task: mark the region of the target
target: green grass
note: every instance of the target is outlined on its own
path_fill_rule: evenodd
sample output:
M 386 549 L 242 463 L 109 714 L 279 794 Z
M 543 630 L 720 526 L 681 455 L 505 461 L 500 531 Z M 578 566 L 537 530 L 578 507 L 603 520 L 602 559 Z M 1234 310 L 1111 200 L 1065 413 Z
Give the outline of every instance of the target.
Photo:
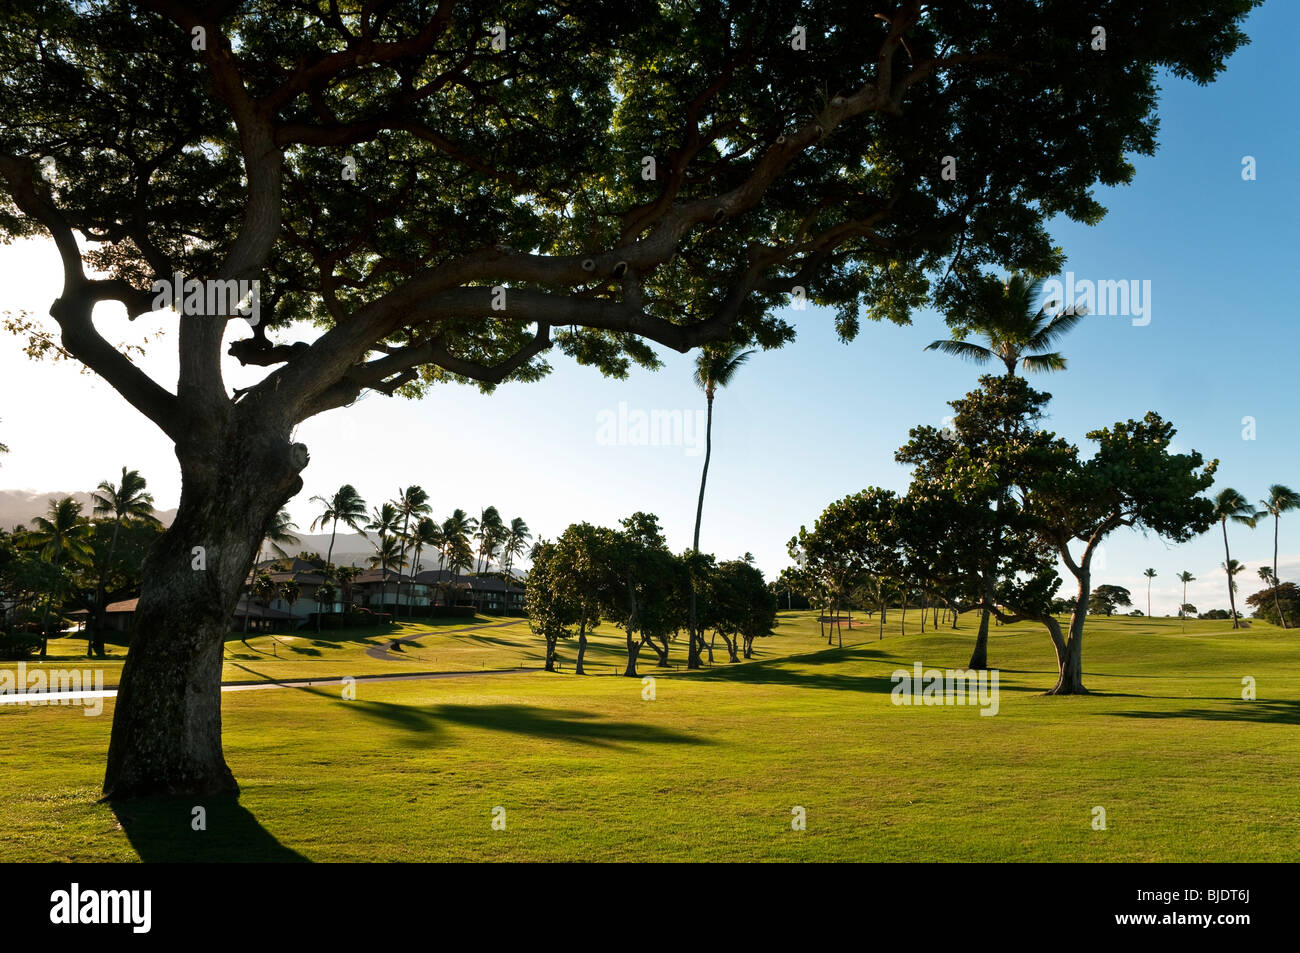
M 358 682 L 355 702 L 326 687 L 229 693 L 224 698 L 227 758 L 244 789 L 239 803 L 209 803 L 207 832 L 190 831 L 192 801 L 135 803 L 122 808 L 122 823 L 97 798 L 112 714 L 87 719 L 78 708 L 0 706 L 0 761 L 6 764 L 7 795 L 0 807 L 0 847 L 11 860 L 253 859 L 366 860 L 976 860 L 1199 861 L 1294 860 L 1300 848 L 1295 782 L 1300 757 L 1300 636 L 1259 623 L 1235 633 L 1225 623 L 1152 619 L 1091 619 L 1083 650 L 1089 697 L 1045 697 L 1056 677 L 1050 643 L 1040 626 L 995 627 L 989 659 L 1001 672 L 999 715 L 983 718 L 976 707 L 894 706 L 889 674 L 898 667 L 960 668 L 968 658 L 974 625 L 900 637 L 894 614 L 881 642 L 874 627 L 854 630 L 843 649 L 826 648 L 809 613 L 783 614 L 778 635 L 760 644 L 765 659 L 693 673 L 657 670 L 643 654 L 642 673 L 656 675 L 654 701 L 644 700 L 639 680 L 538 672 L 388 683 Z M 474 650 L 512 665 L 535 646 L 522 626 L 478 632 L 513 643 L 476 645 L 449 628 L 418 639 L 421 653 L 449 652 L 460 668 L 473 669 Z M 349 643 L 291 664 L 361 663 L 365 651 Z M 618 630 L 610 628 L 597 648 L 615 660 Z M 791 810 L 806 808 L 807 831 L 791 831 Z M 1258 701 L 1241 700 L 1244 676 L 1256 679 Z M 1091 829 L 1095 806 L 1106 808 L 1107 830 Z M 505 807 L 507 830 L 492 830 L 492 810 Z
M 544 644 L 530 632 L 526 620 L 479 615 L 471 619 L 401 621 L 385 626 L 266 635 L 231 633 L 225 642 L 223 676 L 225 682 L 278 681 L 329 676 L 497 670 L 543 667 Z M 25 666 L 29 672 L 42 665 L 51 668 L 102 669 L 105 687 L 117 686 L 126 651 L 123 645 L 109 645 L 110 656 L 101 660 L 88 657 L 84 637 L 64 637 L 50 641 L 46 660 L 29 659 Z M 626 652 L 623 631 L 607 623 L 591 633 L 585 661 L 589 673 L 622 673 Z M 756 643 L 755 659 L 790 653 L 795 636 L 802 640 L 795 647 L 813 646 L 816 623 L 810 619 L 787 625 L 784 639 Z M 416 637 L 404 643 L 400 652 L 387 652 L 382 660 L 371 657 L 367 650 L 387 648 L 392 641 Z M 571 669 L 577 644 L 560 645 L 559 653 L 562 669 Z M 0 662 L 0 670 L 16 670 L 16 662 Z M 725 649 L 719 639 L 717 649 L 725 661 Z M 653 659 L 653 652 L 645 648 L 643 657 Z M 680 651 L 673 664 L 685 663 Z

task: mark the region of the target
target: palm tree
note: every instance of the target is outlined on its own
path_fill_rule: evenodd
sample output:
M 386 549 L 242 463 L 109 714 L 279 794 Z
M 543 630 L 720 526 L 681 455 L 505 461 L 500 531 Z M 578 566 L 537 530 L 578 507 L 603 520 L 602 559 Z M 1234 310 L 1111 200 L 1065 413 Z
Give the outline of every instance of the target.
M 1177 578 L 1183 583 L 1183 595 L 1179 613 L 1180 619 L 1183 620 L 1181 629 L 1185 632 L 1185 619 L 1186 615 L 1184 607 L 1187 605 L 1186 592 L 1186 588 L 1188 583 L 1195 581 L 1195 577 L 1188 571 L 1184 571 L 1179 573 Z
M 293 605 L 297 602 L 301 595 L 301 588 L 297 581 L 292 578 L 284 582 L 280 583 L 278 587 L 279 597 L 287 604 L 288 608 L 286 611 L 292 612 Z
M 1151 580 L 1157 576 L 1157 571 L 1153 568 L 1147 568 L 1143 574 L 1148 580 L 1148 609 L 1147 616 L 1151 617 Z
M 318 503 L 323 509 L 319 516 L 312 522 L 311 529 L 323 528 L 327 524 L 331 525 L 330 541 L 325 560 L 325 576 L 327 583 L 334 570 L 332 562 L 332 550 L 335 543 L 337 525 L 340 520 L 356 532 L 362 532 L 363 521 L 366 517 L 364 500 L 352 485 L 346 483 L 328 499 L 318 495 L 311 498 L 310 502 Z M 321 597 L 326 586 L 320 586 L 317 591 L 317 633 L 321 628 L 321 616 L 323 612 L 323 603 Z
M 271 602 L 275 599 L 279 591 L 279 587 L 265 571 L 255 571 L 251 587 L 251 595 L 260 605 L 269 610 Z M 248 612 L 245 616 L 245 632 L 247 632 L 248 624 Z
M 39 549 L 41 559 L 51 564 L 57 573 L 64 561 L 74 564 L 85 565 L 91 562 L 94 553 L 89 541 L 92 530 L 91 524 L 81 515 L 82 505 L 69 496 L 58 500 L 50 500 L 48 507 L 48 515 L 35 517 L 36 528 L 27 535 L 26 544 L 29 548 Z M 40 655 L 44 659 L 47 653 L 49 615 L 55 594 L 52 590 L 47 595 L 41 626 L 42 645 Z
M 352 607 L 352 584 L 359 572 L 358 568 L 354 566 L 337 567 L 336 576 L 342 590 L 343 604 L 345 613 Z
M 1249 567 L 1232 558 L 1221 564 L 1221 568 L 1225 569 L 1229 579 L 1230 589 L 1230 593 L 1234 593 L 1238 591 L 1239 587 L 1235 577 L 1246 571 Z M 1235 612 L 1235 602 L 1234 604 L 1234 614 Z
M 456 575 L 457 569 L 468 568 L 473 565 L 473 551 L 469 540 L 479 524 L 476 520 L 468 515 L 463 509 L 457 508 L 453 513 L 442 525 L 443 542 L 442 555 L 449 573 Z M 440 558 L 440 571 L 442 567 Z
M 290 559 L 288 552 L 282 547 L 299 545 L 302 540 L 292 532 L 300 528 L 293 521 L 287 510 L 281 509 L 274 516 L 261 543 L 258 548 L 258 558 L 260 562 L 262 544 L 269 542 L 271 550 L 278 559 Z
M 489 506 L 482 510 L 479 520 L 477 536 L 479 543 L 475 565 L 475 574 L 485 573 L 500 542 L 504 539 L 506 532 L 503 520 L 495 506 Z
M 287 510 L 281 509 L 274 515 L 263 537 L 259 542 L 253 570 L 254 575 L 258 572 L 258 566 L 261 562 L 263 547 L 269 542 L 273 553 L 280 559 L 289 559 L 288 553 L 283 546 L 300 545 L 301 539 L 292 532 L 298 529 Z M 248 616 L 246 612 L 243 631 L 248 632 Z M 250 598 L 253 593 L 250 587 Z
M 429 494 L 419 485 L 413 485 L 399 492 L 399 496 L 394 505 L 402 518 L 402 526 L 398 536 L 402 542 L 401 551 L 401 560 L 398 573 L 398 601 L 400 604 L 401 574 L 400 566 L 406 565 L 406 548 L 410 540 L 409 530 L 411 518 L 418 519 L 430 513 Z M 411 609 L 408 603 L 408 618 Z
M 383 587 L 380 592 L 386 596 L 387 572 L 395 568 L 400 572 L 400 568 L 404 565 L 403 557 L 404 547 L 399 539 L 394 535 L 383 534 L 379 537 L 375 555 L 368 557 L 368 561 L 372 568 L 379 568 L 383 579 Z M 396 606 L 394 612 L 394 621 L 396 616 Z
M 694 381 L 706 396 L 706 448 L 698 497 L 692 549 L 698 552 L 703 505 L 711 456 L 711 441 L 713 406 L 717 391 L 728 386 L 738 371 L 752 356 L 754 350 L 741 350 L 740 344 L 722 343 L 703 349 L 696 358 Z M 703 640 L 697 626 L 697 595 L 693 585 L 690 602 L 688 668 L 695 669 L 701 665 L 699 647 Z
M 426 547 L 440 547 L 442 538 L 441 529 L 434 520 L 426 516 L 420 519 L 413 528 L 411 539 L 414 549 L 411 572 L 412 584 L 415 576 L 421 569 L 420 557 Z
M 1281 609 L 1278 592 L 1278 537 L 1281 513 L 1300 508 L 1300 494 L 1283 485 L 1276 484 L 1269 487 L 1269 497 L 1261 502 L 1264 514 L 1272 515 L 1275 520 L 1274 555 L 1272 569 L 1273 585 L 1275 605 L 1282 627 L 1289 628 Z
M 1225 563 L 1220 565 L 1228 572 L 1230 600 L 1234 629 L 1240 627 L 1235 605 L 1235 597 L 1236 585 L 1232 578 L 1234 574 L 1229 567 L 1236 562 L 1230 556 L 1226 526 L 1229 520 L 1255 529 L 1257 521 L 1262 514 L 1255 511 L 1242 494 L 1233 488 L 1228 487 L 1219 492 L 1214 501 L 1214 518 L 1220 522 L 1222 527 L 1225 547 Z
M 386 502 L 372 511 L 370 522 L 366 525 L 365 529 L 376 532 L 379 540 L 377 551 L 381 553 L 385 551 L 389 539 L 396 530 L 398 514 L 396 507 L 391 502 Z M 381 607 L 386 601 L 387 577 L 384 573 L 381 589 Z M 387 568 L 385 563 L 381 568 Z M 371 565 L 375 564 L 372 558 Z
M 527 544 L 532 538 L 531 532 L 523 518 L 516 517 L 511 520 L 503 546 L 503 556 L 505 560 L 505 573 L 508 580 L 515 559 L 522 555 L 527 548 Z
M 1006 368 L 1006 377 L 1015 376 L 1017 365 L 1028 371 L 1060 371 L 1066 368 L 1066 359 L 1059 352 L 1047 350 L 1061 337 L 1075 327 L 1085 314 L 1084 310 L 1069 307 L 1050 315 L 1048 309 L 1056 307 L 1057 302 L 1036 303 L 1041 298 L 1044 281 L 1013 272 L 1002 283 L 987 275 L 968 293 L 971 301 L 969 314 L 961 323 L 988 343 L 981 345 L 965 340 L 965 329 L 952 339 L 934 341 L 924 350 L 936 350 L 982 364 L 995 359 L 1001 360 Z
M 157 526 L 161 524 L 153 514 L 153 496 L 145 491 L 146 482 L 139 472 L 122 467 L 120 483 L 116 487 L 109 481 L 103 481 L 91 496 L 95 517 L 112 517 L 113 530 L 109 546 L 98 575 L 91 630 L 88 642 L 88 654 L 104 657 L 103 629 L 107 580 L 123 523 L 137 521 Z
M 342 521 L 355 532 L 363 532 L 366 504 L 352 484 L 344 484 L 329 499 L 318 495 L 311 497 L 310 502 L 317 503 L 323 508 L 319 516 L 312 522 L 311 527 L 313 531 L 327 524 L 331 525 L 331 536 L 326 558 L 326 565 L 332 564 L 332 550 L 334 545 L 338 522 Z
M 1048 372 L 1064 370 L 1067 365 L 1065 356 L 1048 348 L 1075 327 L 1085 314 L 1084 310 L 1071 307 L 1049 314 L 1058 302 L 1037 303 L 1042 296 L 1043 281 L 1013 271 L 1003 282 L 984 274 L 965 293 L 969 307 L 953 339 L 933 341 L 925 350 L 936 350 L 982 364 L 998 359 L 1005 365 L 1007 377 L 1015 377 L 1017 368 Z M 981 611 L 980 625 L 969 668 L 985 668 L 990 611 L 986 608 Z M 1004 504 L 1004 491 L 999 492 L 996 505 L 999 521 L 995 526 L 988 552 L 995 552 L 999 546 L 1000 517 Z M 994 593 L 993 568 L 985 568 L 985 599 L 991 603 Z M 965 339 L 970 332 L 982 337 L 986 343 L 982 345 Z

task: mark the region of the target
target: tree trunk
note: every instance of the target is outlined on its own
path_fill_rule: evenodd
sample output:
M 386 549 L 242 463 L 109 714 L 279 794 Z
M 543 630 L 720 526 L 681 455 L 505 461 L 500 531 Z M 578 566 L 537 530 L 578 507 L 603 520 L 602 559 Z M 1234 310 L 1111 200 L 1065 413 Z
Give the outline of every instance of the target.
M 583 663 L 585 653 L 587 645 L 586 626 L 584 621 L 580 626 L 577 655 L 575 665 L 575 674 L 580 675 L 585 674 Z
M 629 629 L 626 636 L 627 648 L 627 661 L 624 674 L 625 677 L 638 677 L 638 673 L 636 669 L 636 664 L 642 642 L 634 637 L 635 629 Z
M 555 672 L 555 656 L 556 640 L 551 637 L 546 637 L 546 643 L 545 671 L 550 672 Z
M 987 670 L 987 650 L 990 614 L 989 609 L 983 609 L 981 613 L 980 622 L 975 645 L 970 659 L 966 668 L 976 670 Z
M 1231 562 L 1226 531 L 1226 516 L 1222 521 L 1224 543 L 1225 545 L 1225 572 L 1227 573 L 1231 612 L 1233 621 L 1233 629 L 1239 628 L 1238 616 L 1235 607 L 1234 579 L 1231 570 Z
M 288 442 L 288 432 L 263 421 L 212 433 L 221 425 L 209 419 L 193 426 L 194 439 L 176 448 L 182 471 L 182 493 L 175 521 L 151 549 L 143 565 L 144 584 L 116 702 L 104 784 L 104 796 L 115 799 L 162 794 L 210 795 L 236 793 L 239 787 L 224 760 L 221 735 L 222 650 L 236 602 L 258 546 L 276 512 L 303 486 L 298 473 L 307 465 L 306 447 Z M 194 547 L 203 547 L 205 568 L 199 569 Z
M 1052 635 L 1058 663 L 1058 683 L 1047 695 L 1087 694 L 1087 690 L 1082 683 L 1082 671 L 1081 650 L 1083 633 L 1091 590 L 1090 575 L 1090 565 L 1091 551 L 1085 553 L 1076 577 L 1078 581 L 1078 592 L 1069 627 L 1068 637 L 1062 639 L 1059 623 L 1049 615 L 1044 621 Z
M 693 540 L 693 550 L 698 553 L 703 504 L 711 452 L 711 430 L 713 399 L 710 395 L 707 400 L 706 433 L 706 453 L 702 471 Z M 690 636 L 687 669 L 697 669 L 701 667 L 701 659 L 696 640 L 697 632 L 697 595 L 693 579 L 689 607 L 689 626 Z
M 1280 521 L 1280 516 L 1275 516 L 1275 538 L 1274 542 L 1273 577 L 1272 582 L 1275 605 L 1279 618 L 1279 623 L 1283 629 L 1289 628 L 1281 607 L 1279 597 L 1280 580 L 1278 576 L 1278 532 Z

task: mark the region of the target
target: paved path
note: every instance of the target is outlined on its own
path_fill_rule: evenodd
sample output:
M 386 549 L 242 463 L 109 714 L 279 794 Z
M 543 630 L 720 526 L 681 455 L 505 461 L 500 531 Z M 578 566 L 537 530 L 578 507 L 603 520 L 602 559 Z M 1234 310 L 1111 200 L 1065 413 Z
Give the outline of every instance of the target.
M 50 692 L 21 692 L 0 694 L 0 704 L 40 703 L 45 704 L 86 699 L 115 697 L 119 692 L 115 687 L 106 689 Z M 535 670 L 523 667 L 505 669 L 427 672 L 410 672 L 351 676 L 357 681 L 372 681 L 376 682 L 449 678 L 498 674 L 510 674 Z M 345 676 L 329 676 L 303 679 L 236 681 L 222 683 L 221 692 L 313 687 L 319 685 L 341 685 Z M 438 632 L 423 631 L 389 640 L 384 644 L 368 648 L 365 653 L 373 659 L 398 661 L 403 659 L 402 655 L 391 653 L 387 646 L 393 642 L 410 642 Z M 488 623 L 452 630 L 445 634 L 459 634 L 518 624 L 519 619 L 496 623 Z
M 116 688 L 97 690 L 46 692 L 28 692 L 0 694 L 0 704 L 10 704 L 33 703 L 46 704 L 83 699 L 115 697 L 119 692 Z M 351 676 L 356 681 L 382 682 L 412 680 L 424 680 L 526 672 L 537 670 L 526 668 L 440 672 L 420 672 L 385 675 L 381 674 Z M 238 682 L 221 683 L 222 692 L 292 688 L 303 688 L 321 685 L 342 685 L 345 676 L 274 681 Z

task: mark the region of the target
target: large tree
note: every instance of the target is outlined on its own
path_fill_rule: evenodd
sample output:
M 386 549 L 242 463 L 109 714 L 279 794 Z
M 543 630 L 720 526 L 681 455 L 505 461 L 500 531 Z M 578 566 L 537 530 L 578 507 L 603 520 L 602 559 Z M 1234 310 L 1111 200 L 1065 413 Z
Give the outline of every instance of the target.
M 1092 560 L 1107 535 L 1121 528 L 1137 529 L 1179 543 L 1207 530 L 1214 521 L 1214 503 L 1202 495 L 1212 484 L 1217 461 L 1206 464 L 1199 453 L 1171 453 L 1175 428 L 1152 411 L 1139 420 L 1130 420 L 1087 433 L 1097 445 L 1095 453 L 1084 461 L 1073 446 L 1061 454 L 1057 464 L 1041 469 L 1027 488 L 1024 508 L 1039 536 L 1052 545 L 1078 585 L 1068 632 L 1063 634 L 1054 621 L 1048 626 L 1057 655 L 1059 677 L 1052 694 L 1077 694 L 1087 692 L 1082 681 L 1082 640 L 1092 592 Z
M 273 516 L 301 487 L 309 450 L 290 436 L 303 419 L 353 403 L 367 389 L 413 396 L 444 380 L 493 384 L 541 377 L 548 347 L 613 374 L 658 360 L 647 341 L 682 351 L 720 340 L 776 347 L 793 334 L 771 311 L 792 296 L 835 308 L 840 335 L 854 337 L 862 317 L 903 321 L 930 296 L 927 274 L 966 275 L 991 262 L 1034 273 L 1054 261 L 1044 222 L 1055 213 L 1094 223 L 1103 213 L 1091 190 L 1132 179 L 1130 156 L 1154 151 L 1158 71 L 1210 82 L 1245 38 L 1238 24 L 1257 0 L 1122 0 L 1082 6 L 1073 0 L 1005 0 L 973 14 L 965 5 L 829 0 L 535 5 L 514 0 L 368 5 L 344 11 L 335 3 L 37 0 L 4 15 L 0 65 L 0 235 L 51 237 L 64 282 L 51 311 L 58 337 L 27 321 L 38 352 L 43 342 L 92 368 L 175 442 L 183 485 L 176 519 L 149 556 L 132 649 L 122 674 L 104 785 L 108 796 L 237 791 L 221 750 L 221 644 L 256 545 Z M 133 317 L 178 298 L 178 377 L 173 389 L 150 378 L 95 326 L 97 305 L 116 301 Z M 232 393 L 223 380 L 222 353 L 241 313 L 234 293 L 201 281 L 260 281 L 252 333 L 227 345 L 242 363 L 269 368 L 259 383 Z M 180 272 L 196 285 L 152 287 Z

